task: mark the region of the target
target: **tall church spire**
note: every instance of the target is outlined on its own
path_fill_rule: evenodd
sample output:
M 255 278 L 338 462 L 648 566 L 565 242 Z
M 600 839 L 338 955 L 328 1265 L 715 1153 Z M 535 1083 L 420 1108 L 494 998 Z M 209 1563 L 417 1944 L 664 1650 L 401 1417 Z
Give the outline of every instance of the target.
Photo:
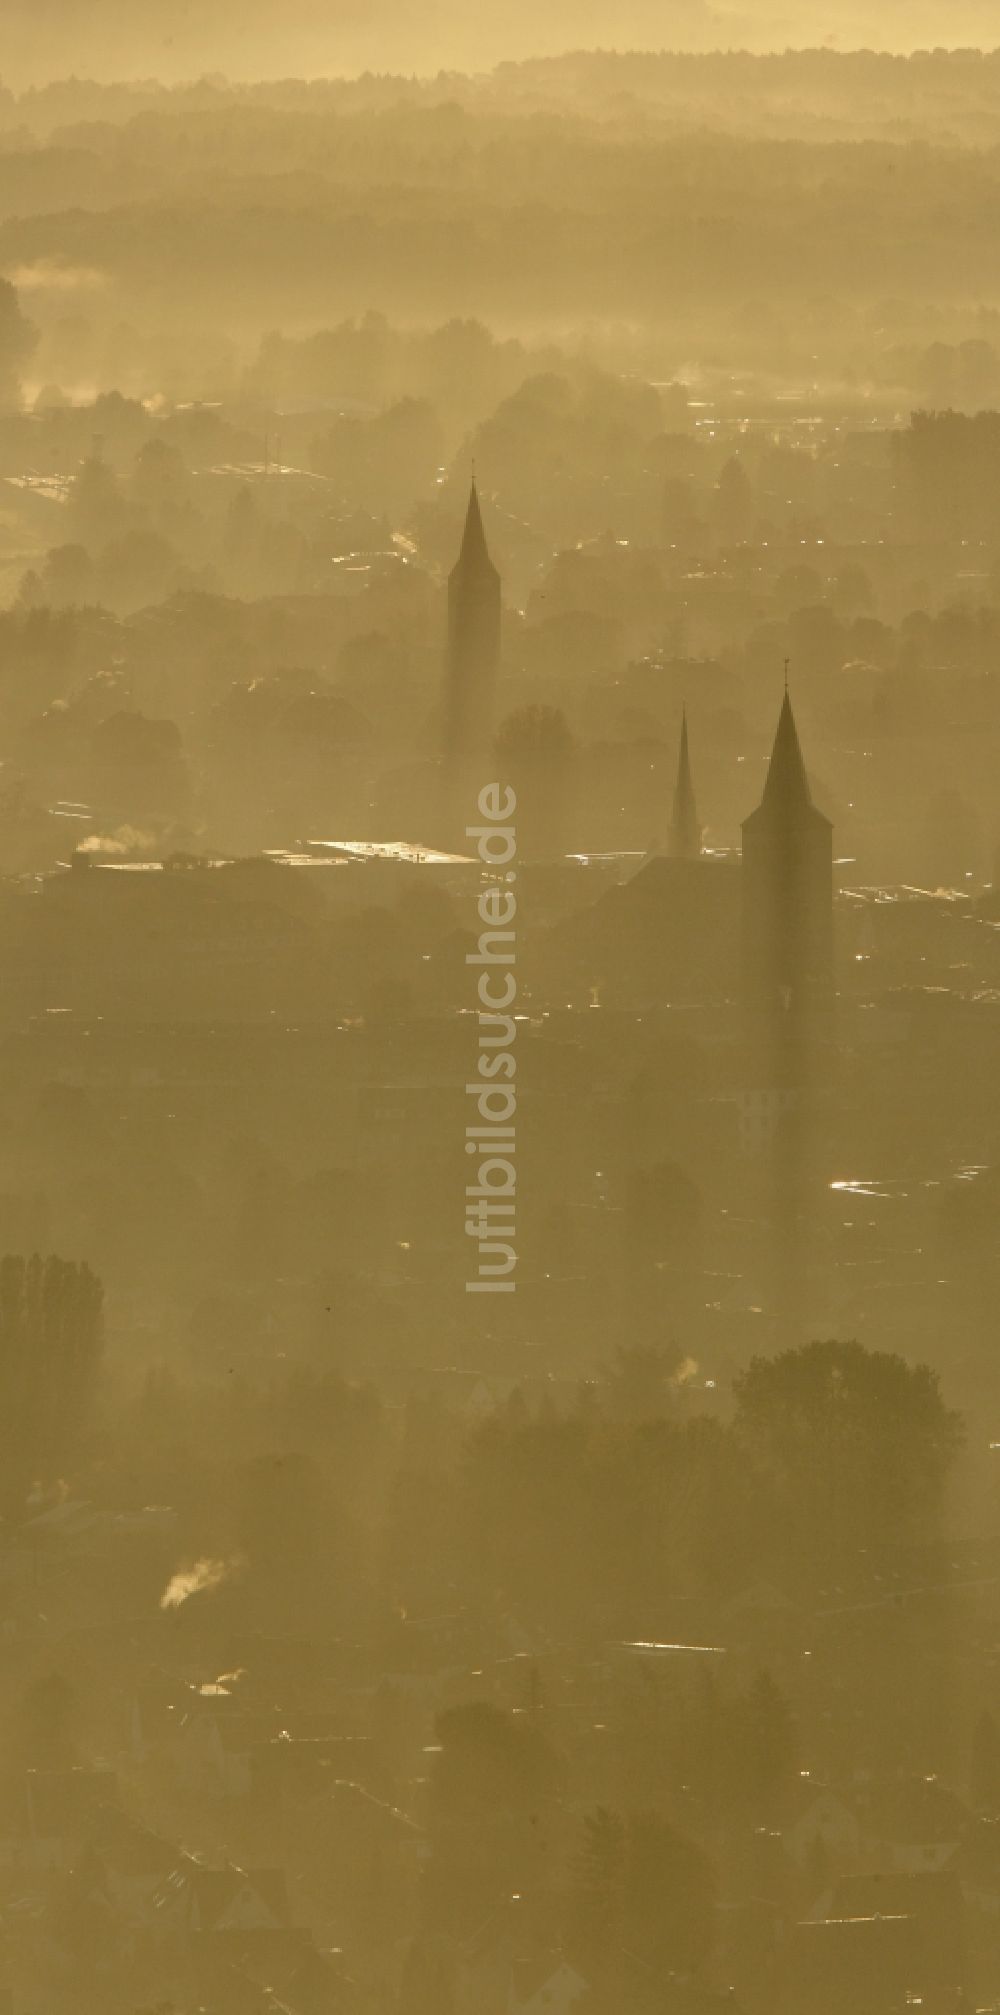
M 494 572 L 487 545 L 476 483 L 473 475 L 461 544 L 455 572 L 484 566 Z
M 690 765 L 686 707 L 682 714 L 682 719 L 677 776 L 674 795 L 669 850 L 671 857 L 677 859 L 694 859 L 699 856 L 701 847 L 701 827 L 699 822 Z
M 444 753 L 447 766 L 486 756 L 492 735 L 494 693 L 499 667 L 501 623 L 501 582 L 488 550 L 476 484 L 472 481 L 459 554 L 448 579 L 448 633 L 444 712 Z
M 813 802 L 789 695 L 785 690 L 765 784 L 760 804 L 742 824 L 742 849 L 744 997 L 751 1010 L 771 1012 L 778 1005 L 798 1028 L 802 1016 L 828 1004 L 832 995 L 832 825 Z
M 786 685 L 760 808 L 761 812 L 790 814 L 815 811 L 789 695 Z
M 771 1268 L 768 1294 L 779 1335 L 790 1344 L 803 1341 L 807 1332 L 811 1272 L 814 1264 L 815 1210 L 819 1179 L 811 1151 L 811 1112 L 825 1073 L 824 1058 L 834 1004 L 832 825 L 813 802 L 786 684 L 761 802 L 742 825 L 743 1002 L 746 1063 L 756 1114 L 768 1114 L 770 1194 L 767 1206 Z

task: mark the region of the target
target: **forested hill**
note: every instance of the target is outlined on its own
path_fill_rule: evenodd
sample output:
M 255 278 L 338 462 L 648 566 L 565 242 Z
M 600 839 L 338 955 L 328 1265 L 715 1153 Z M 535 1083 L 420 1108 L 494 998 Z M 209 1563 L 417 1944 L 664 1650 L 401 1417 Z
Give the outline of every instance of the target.
M 502 117 L 547 113 L 572 119 L 590 118 L 613 125 L 635 121 L 685 131 L 701 129 L 750 137 L 922 140 L 986 146 L 1000 143 L 1000 50 L 934 48 L 907 55 L 865 48 L 847 52 L 828 46 L 790 48 L 781 53 L 754 53 L 749 47 L 715 50 L 627 49 L 621 23 L 613 36 L 619 49 L 586 49 L 580 20 L 566 24 L 569 53 L 550 48 L 516 60 L 484 46 L 483 61 L 438 66 L 408 58 L 389 38 L 379 43 L 368 68 L 353 61 L 350 36 L 340 37 L 309 61 L 292 34 L 283 42 L 281 70 L 273 74 L 264 57 L 250 81 L 238 50 L 212 74 L 202 51 L 171 82 L 172 69 L 140 62 L 140 52 L 116 74 L 100 61 L 99 46 L 74 53 L 71 32 L 61 44 L 66 76 L 36 86 L 5 48 L 0 104 L 0 130 L 6 145 L 70 137 L 80 126 L 121 126 L 137 119 L 186 119 L 247 107 L 325 119 L 345 115 L 453 105 Z
M 376 69 L 432 75 L 440 68 L 482 71 L 505 59 L 556 55 L 567 48 L 772 49 L 813 46 L 909 51 L 922 47 L 988 46 L 997 36 L 995 0 L 799 0 L 546 0 L 542 7 L 525 0 L 483 0 L 479 6 L 455 0 L 337 0 L 245 0 L 176 0 L 87 0 L 5 0 L 3 74 L 18 87 L 58 71 L 112 78 L 152 75 L 175 81 L 217 70 L 238 76 L 329 75 Z

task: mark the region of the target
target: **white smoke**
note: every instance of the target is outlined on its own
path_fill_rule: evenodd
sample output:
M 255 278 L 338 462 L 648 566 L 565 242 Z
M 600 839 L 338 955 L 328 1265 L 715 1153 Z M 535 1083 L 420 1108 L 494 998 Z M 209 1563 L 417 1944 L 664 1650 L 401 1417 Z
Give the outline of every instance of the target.
M 179 1608 L 194 1595 L 213 1591 L 238 1570 L 239 1561 L 204 1557 L 189 1567 L 180 1569 L 172 1576 L 160 1599 L 160 1609 L 166 1611 Z
M 91 834 L 75 850 L 80 853 L 116 857 L 123 857 L 134 853 L 147 851 L 153 844 L 153 835 L 124 824 L 112 834 L 104 835 Z
M 43 292 L 62 294 L 101 289 L 107 285 L 107 275 L 94 268 L 70 265 L 56 260 L 42 258 L 30 264 L 19 266 L 8 275 L 20 292 L 29 294 Z

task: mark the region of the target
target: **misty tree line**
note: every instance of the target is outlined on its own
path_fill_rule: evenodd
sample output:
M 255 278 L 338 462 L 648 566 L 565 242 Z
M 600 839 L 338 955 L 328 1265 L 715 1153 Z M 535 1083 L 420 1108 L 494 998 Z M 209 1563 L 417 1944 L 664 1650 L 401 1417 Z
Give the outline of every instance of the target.
M 538 1616 L 570 1616 L 585 1602 L 623 1619 L 629 1611 L 677 1593 L 737 1591 L 751 1576 L 772 1570 L 790 1584 L 841 1575 L 870 1554 L 931 1542 L 940 1531 L 949 1479 L 963 1446 L 963 1423 L 945 1404 L 933 1370 L 851 1342 L 818 1342 L 752 1362 L 734 1378 L 728 1419 L 685 1414 L 670 1372 L 673 1358 L 647 1346 L 620 1352 L 602 1384 L 585 1385 L 568 1411 L 545 1396 L 530 1401 L 519 1387 L 482 1424 L 468 1429 L 452 1416 L 409 1410 L 400 1432 L 367 1405 L 368 1429 L 396 1444 L 387 1554 L 402 1595 L 418 1595 L 421 1578 L 439 1572 L 442 1485 L 456 1512 L 447 1553 L 456 1572 L 513 1591 Z M 103 1338 L 101 1285 L 86 1263 L 9 1255 L 0 1262 L 0 1400 L 11 1502 L 39 1472 L 80 1457 L 81 1438 L 96 1396 Z M 314 1470 L 323 1491 L 324 1441 L 345 1431 L 351 1387 L 303 1367 L 276 1417 L 295 1438 L 323 1394 L 295 1471 L 296 1521 L 310 1518 L 302 1479 Z M 237 1447 L 240 1421 L 229 1419 Z

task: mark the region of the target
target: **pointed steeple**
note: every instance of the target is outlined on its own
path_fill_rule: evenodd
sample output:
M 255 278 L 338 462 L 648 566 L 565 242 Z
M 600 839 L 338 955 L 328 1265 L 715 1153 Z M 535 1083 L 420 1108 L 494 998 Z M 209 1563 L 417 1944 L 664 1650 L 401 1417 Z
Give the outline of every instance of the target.
M 760 805 L 743 824 L 811 824 L 828 827 L 830 823 L 814 804 L 803 758 L 789 693 L 786 685 Z
M 786 685 L 761 804 L 788 807 L 797 806 L 812 807 L 812 798 L 788 690 Z
M 480 762 L 489 750 L 492 733 L 494 692 L 499 668 L 501 633 L 501 581 L 488 552 L 476 484 L 473 476 L 460 551 L 448 579 L 448 641 L 444 707 L 444 756 L 448 764 L 474 757 Z
M 833 924 L 832 824 L 813 802 L 786 683 L 767 776 L 760 804 L 742 823 L 743 990 L 745 1002 L 755 1015 L 764 1015 L 770 1039 L 778 1028 L 800 1040 L 804 1017 L 826 1009 L 833 995 Z
M 701 847 L 701 829 L 698 817 L 690 765 L 686 707 L 682 713 L 681 732 L 677 776 L 674 795 L 669 850 L 671 857 L 677 859 L 694 859 L 699 856 Z
M 468 574 L 487 568 L 491 574 L 496 572 L 488 550 L 476 483 L 473 476 L 459 554 L 453 571 L 453 575 Z

